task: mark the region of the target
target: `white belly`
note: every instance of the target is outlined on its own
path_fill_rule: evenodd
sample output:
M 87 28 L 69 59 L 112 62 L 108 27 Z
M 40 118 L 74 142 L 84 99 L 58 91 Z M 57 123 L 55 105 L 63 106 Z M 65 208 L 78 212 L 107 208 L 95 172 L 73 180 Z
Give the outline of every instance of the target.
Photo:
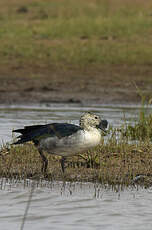
M 88 131 L 81 130 L 74 134 L 70 136 L 61 138 L 55 137 L 49 137 L 45 139 L 41 140 L 40 145 L 39 147 L 43 150 L 47 151 L 49 153 L 64 156 L 69 156 L 77 154 L 87 150 L 99 144 L 101 140 L 101 135 L 99 130 L 95 129 L 94 130 Z
M 100 143 L 101 139 L 101 135 L 99 131 L 97 130 L 96 130 L 93 132 L 85 131 L 83 139 L 83 142 L 84 146 L 92 147 L 96 146 Z

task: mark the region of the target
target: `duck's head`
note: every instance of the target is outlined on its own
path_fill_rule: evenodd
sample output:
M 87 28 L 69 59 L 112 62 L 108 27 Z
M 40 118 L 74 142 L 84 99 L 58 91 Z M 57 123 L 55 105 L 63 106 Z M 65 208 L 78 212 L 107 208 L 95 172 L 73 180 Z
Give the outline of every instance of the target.
M 105 128 L 106 130 L 108 124 L 107 120 L 101 120 L 100 116 L 98 116 L 98 115 L 88 112 L 84 114 L 83 114 L 80 119 L 80 127 L 86 130 L 90 130 L 92 128 L 98 128 L 104 131 L 105 131 Z

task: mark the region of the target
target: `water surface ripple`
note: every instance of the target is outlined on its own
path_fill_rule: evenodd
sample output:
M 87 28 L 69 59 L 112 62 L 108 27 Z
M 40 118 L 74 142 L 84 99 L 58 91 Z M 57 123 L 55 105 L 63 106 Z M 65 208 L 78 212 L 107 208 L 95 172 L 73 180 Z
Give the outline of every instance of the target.
M 60 229 L 65 230 L 75 230 L 79 229 L 86 230 L 98 229 L 117 230 L 151 230 L 152 222 L 151 214 L 152 192 L 151 188 L 147 190 L 141 189 L 132 189 L 130 188 L 120 192 L 116 192 L 109 189 L 103 188 L 99 185 L 95 185 L 90 183 L 68 183 L 64 184 L 61 182 L 51 182 L 49 187 L 49 183 L 44 186 L 35 186 L 28 214 L 24 227 L 24 229 L 39 230 L 45 230 L 49 229 L 58 230 Z M 20 229 L 21 224 L 31 187 L 32 186 L 23 186 L 23 182 L 13 184 L 12 182 L 1 186 L 0 195 L 0 202 L 1 206 L 0 213 L 0 229 L 6 230 L 13 229 Z M 96 193 L 97 189 L 99 193 Z

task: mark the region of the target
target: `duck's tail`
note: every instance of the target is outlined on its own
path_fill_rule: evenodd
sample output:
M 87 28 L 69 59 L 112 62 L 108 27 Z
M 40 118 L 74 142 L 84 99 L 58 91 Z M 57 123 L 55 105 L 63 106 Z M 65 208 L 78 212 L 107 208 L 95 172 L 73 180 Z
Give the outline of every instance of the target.
M 37 141 L 37 140 L 34 139 L 39 136 L 44 128 L 46 128 L 46 125 L 36 125 L 32 126 L 26 126 L 22 129 L 19 129 L 13 130 L 13 132 L 22 134 L 16 138 L 20 139 L 18 140 L 19 141 L 12 143 L 16 145 L 17 144 L 22 144 L 29 141 L 33 141 L 36 145 Z

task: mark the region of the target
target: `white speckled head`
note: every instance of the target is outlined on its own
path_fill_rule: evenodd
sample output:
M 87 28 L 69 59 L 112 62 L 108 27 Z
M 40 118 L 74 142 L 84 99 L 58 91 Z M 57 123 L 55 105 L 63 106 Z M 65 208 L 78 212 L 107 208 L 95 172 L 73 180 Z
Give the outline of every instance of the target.
M 101 121 L 101 119 L 98 115 L 88 112 L 84 114 L 83 114 L 80 119 L 80 127 L 87 130 L 90 130 L 90 128 L 96 128 L 100 125 Z

